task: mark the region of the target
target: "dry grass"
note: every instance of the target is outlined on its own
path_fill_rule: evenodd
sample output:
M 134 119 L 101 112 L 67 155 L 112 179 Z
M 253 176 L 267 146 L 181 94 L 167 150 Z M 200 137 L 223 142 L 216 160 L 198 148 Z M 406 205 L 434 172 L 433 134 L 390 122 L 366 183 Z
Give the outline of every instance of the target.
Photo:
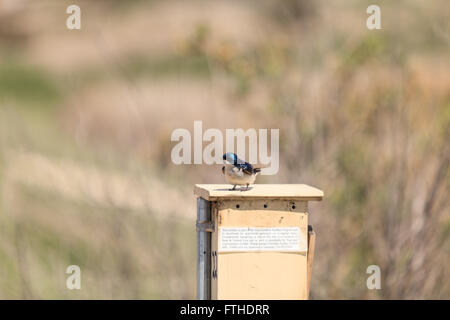
M 203 120 L 204 128 L 280 128 L 280 174 L 259 179 L 265 183 L 308 183 L 326 191 L 324 202 L 312 205 L 311 220 L 318 235 L 311 298 L 400 298 L 449 298 L 450 229 L 449 178 L 450 74 L 447 1 L 441 0 L 426 5 L 420 1 L 381 2 L 383 31 L 368 31 L 365 27 L 365 4 L 358 1 L 286 1 L 281 5 L 275 1 L 208 3 L 201 1 L 134 1 L 125 6 L 118 1 L 81 1 L 83 23 L 81 32 L 65 30 L 65 4 L 52 0 L 36 3 L 24 0 L 13 5 L 0 6 L 0 217 L 0 298 L 195 298 L 195 241 L 193 184 L 223 182 L 215 166 L 174 166 L 170 161 L 170 134 L 175 127 L 192 130 L 193 120 Z M 82 291 L 70 291 L 65 288 L 66 266 L 78 263 L 82 270 Z M 373 292 L 366 288 L 366 268 L 373 263 L 382 267 L 382 290 Z

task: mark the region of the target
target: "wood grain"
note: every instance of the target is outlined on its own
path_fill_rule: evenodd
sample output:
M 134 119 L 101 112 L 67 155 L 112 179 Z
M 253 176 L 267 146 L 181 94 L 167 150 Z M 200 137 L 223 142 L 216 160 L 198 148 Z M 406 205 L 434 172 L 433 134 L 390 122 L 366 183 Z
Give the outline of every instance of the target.
M 300 200 L 309 201 L 321 201 L 324 195 L 322 190 L 303 184 L 257 184 L 250 186 L 250 190 L 245 190 L 245 187 L 234 190 L 230 190 L 233 186 L 226 184 L 196 184 L 194 188 L 194 194 L 206 200 L 213 201 L 221 199 L 259 199 L 263 198 L 282 199 Z

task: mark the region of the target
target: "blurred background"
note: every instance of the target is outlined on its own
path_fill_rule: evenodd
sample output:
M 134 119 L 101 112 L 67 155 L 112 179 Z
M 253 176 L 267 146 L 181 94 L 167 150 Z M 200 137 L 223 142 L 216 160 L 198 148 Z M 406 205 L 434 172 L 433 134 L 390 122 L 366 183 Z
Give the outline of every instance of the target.
M 276 176 L 260 176 L 259 183 L 306 183 L 325 191 L 324 202 L 311 204 L 310 220 L 318 235 L 313 272 L 311 299 L 450 299 L 450 205 L 449 201 L 450 113 L 450 3 L 446 0 L 419 1 L 301 0 L 158 1 L 0 0 L 0 299 L 195 299 L 196 244 L 194 183 L 224 183 L 218 166 L 171 164 L 171 132 L 178 127 L 193 130 L 193 120 L 203 120 L 203 128 L 280 128 L 280 171 Z M 81 266 L 81 290 L 66 289 L 66 267 L 75 264 Z M 380 5 L 382 30 L 366 29 L 367 9 L 370 4 Z M 81 6 L 81 30 L 66 29 L 67 7 L 72 4 Z M 366 268 L 373 263 L 381 267 L 381 290 L 368 290 Z

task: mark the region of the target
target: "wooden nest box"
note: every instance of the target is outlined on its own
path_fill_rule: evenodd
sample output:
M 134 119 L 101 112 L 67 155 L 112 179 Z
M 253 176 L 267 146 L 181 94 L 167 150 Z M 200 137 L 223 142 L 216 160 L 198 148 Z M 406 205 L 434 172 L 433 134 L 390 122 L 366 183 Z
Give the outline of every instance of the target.
M 197 184 L 194 191 L 197 198 L 197 230 L 198 234 L 197 279 L 197 299 L 308 299 L 314 250 L 315 234 L 311 226 L 308 226 L 308 201 L 320 201 L 323 197 L 323 191 L 304 184 L 255 184 L 249 190 L 241 189 L 230 191 L 230 185 Z

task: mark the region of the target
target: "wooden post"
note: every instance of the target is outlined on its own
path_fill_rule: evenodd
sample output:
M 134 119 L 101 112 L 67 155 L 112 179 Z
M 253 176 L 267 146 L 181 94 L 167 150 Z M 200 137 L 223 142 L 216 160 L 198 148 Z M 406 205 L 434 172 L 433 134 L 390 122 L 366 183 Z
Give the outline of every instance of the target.
M 249 190 L 230 190 L 231 185 L 196 185 L 194 192 L 198 197 L 198 214 L 197 229 L 199 233 L 198 240 L 198 299 L 307 299 L 310 285 L 315 235 L 313 231 L 308 229 L 308 201 L 320 201 L 324 195 L 322 191 L 306 185 L 274 185 L 263 184 L 255 185 Z M 210 213 L 205 215 L 203 211 Z

